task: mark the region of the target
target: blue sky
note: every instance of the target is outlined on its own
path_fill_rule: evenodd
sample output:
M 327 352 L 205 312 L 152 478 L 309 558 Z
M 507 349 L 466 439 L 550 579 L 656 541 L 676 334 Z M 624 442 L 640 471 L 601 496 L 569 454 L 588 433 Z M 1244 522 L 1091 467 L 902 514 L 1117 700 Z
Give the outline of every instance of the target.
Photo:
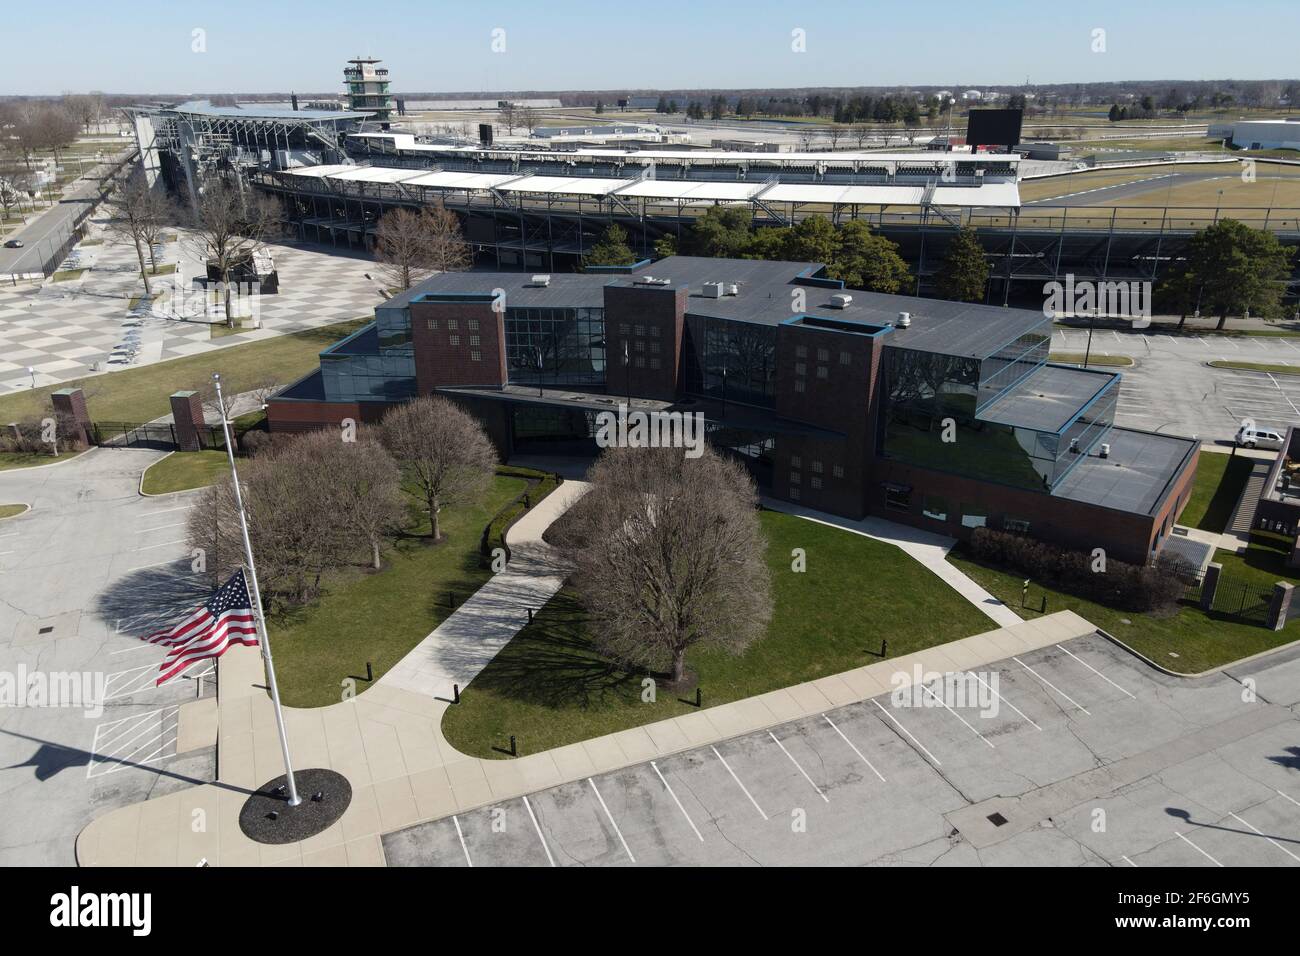
M 384 58 L 398 91 L 935 84 L 947 86 L 1175 78 L 1278 78 L 1299 73 L 1295 48 L 1300 32 L 1300 1 L 1261 0 L 1245 8 L 1208 0 L 1097 0 L 1067 7 L 1053 0 L 931 0 L 921 3 L 839 0 L 717 2 L 548 0 L 450 3 L 408 0 L 239 0 L 160 3 L 136 0 L 61 0 L 48 11 L 5 18 L 0 59 L 0 95 L 96 89 L 112 92 L 339 90 L 343 60 L 360 52 Z M 806 53 L 791 52 L 792 30 L 806 31 Z M 1106 52 L 1092 52 L 1094 29 L 1105 29 Z M 492 52 L 493 30 L 504 30 L 505 52 Z M 205 30 L 206 52 L 194 52 L 193 31 Z

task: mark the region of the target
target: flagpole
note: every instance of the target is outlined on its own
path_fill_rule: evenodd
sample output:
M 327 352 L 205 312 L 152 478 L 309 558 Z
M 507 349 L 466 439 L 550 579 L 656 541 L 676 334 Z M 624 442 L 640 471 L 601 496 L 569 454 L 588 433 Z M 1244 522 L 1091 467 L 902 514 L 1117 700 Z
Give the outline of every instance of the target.
M 246 517 L 233 451 L 233 442 L 223 397 L 220 373 L 214 373 L 213 377 L 231 473 L 251 587 L 261 638 L 262 653 L 275 714 L 280 744 L 286 772 L 288 795 L 288 805 L 292 807 L 301 804 L 301 799 L 297 793 L 282 710 L 270 647 Z

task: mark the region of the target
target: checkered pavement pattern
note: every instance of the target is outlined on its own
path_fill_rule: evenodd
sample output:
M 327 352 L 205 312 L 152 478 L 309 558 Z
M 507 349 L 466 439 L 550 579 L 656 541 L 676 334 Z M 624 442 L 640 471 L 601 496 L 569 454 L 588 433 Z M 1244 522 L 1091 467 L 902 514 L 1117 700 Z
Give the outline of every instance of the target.
M 262 328 L 213 339 L 207 322 L 177 319 L 173 305 L 174 276 L 160 276 L 152 280 L 155 301 L 140 301 L 143 291 L 133 244 L 92 232 L 92 241 L 75 249 L 59 271 L 86 270 L 78 277 L 59 282 L 47 280 L 39 286 L 0 287 L 0 395 L 33 386 L 33 368 L 36 385 L 51 385 L 92 374 L 189 355 L 293 331 L 316 327 L 372 314 L 380 299 L 378 283 L 365 275 L 376 275 L 374 263 L 308 248 L 279 245 L 269 246 L 279 277 L 279 293 L 258 297 Z M 159 264 L 179 264 L 181 277 L 202 276 L 202 268 L 184 235 L 176 235 L 155 250 Z

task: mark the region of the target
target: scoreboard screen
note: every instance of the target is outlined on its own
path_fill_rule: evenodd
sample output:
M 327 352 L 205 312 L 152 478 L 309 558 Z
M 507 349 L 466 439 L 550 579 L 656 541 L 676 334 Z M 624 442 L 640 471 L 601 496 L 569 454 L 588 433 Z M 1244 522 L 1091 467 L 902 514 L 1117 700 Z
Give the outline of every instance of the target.
M 984 146 L 1014 147 L 1020 143 L 1023 111 L 1016 109 L 972 109 L 969 113 L 966 143 L 973 148 Z

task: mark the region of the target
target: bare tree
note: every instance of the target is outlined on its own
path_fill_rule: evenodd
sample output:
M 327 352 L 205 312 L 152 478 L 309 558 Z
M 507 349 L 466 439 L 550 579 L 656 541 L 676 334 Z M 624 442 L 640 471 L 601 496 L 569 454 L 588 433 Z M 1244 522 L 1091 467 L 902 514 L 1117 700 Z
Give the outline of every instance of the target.
M 384 537 L 400 527 L 405 511 L 401 488 L 401 474 L 395 458 L 373 437 L 361 434 L 355 441 L 344 441 L 339 431 L 327 428 L 306 434 L 293 441 L 292 455 L 307 467 L 323 468 L 329 471 L 328 497 L 319 502 L 319 506 L 327 511 L 369 549 L 371 567 L 381 569 L 381 545 Z
M 479 500 L 485 494 L 497 462 L 495 450 L 478 421 L 458 406 L 441 397 L 425 396 L 397 407 L 386 414 L 380 426 L 382 442 L 405 468 L 408 481 L 413 484 L 430 517 L 430 536 L 436 541 L 440 536 L 440 515 L 443 507 Z
M 675 686 L 686 682 L 686 652 L 697 644 L 739 652 L 764 633 L 771 614 L 770 584 L 754 484 L 740 465 L 709 450 L 696 459 L 685 458 L 681 449 L 610 449 L 595 464 L 588 475 L 592 488 L 557 526 L 556 542 L 574 569 L 572 581 L 596 626 L 591 630 L 603 653 L 625 663 L 668 670 Z
M 440 203 L 417 211 L 400 208 L 391 210 L 380 220 L 376 233 L 376 258 L 384 267 L 384 278 L 390 286 L 406 290 L 432 272 L 447 271 L 460 271 L 468 267 L 470 259 L 468 247 L 462 236 L 459 221 L 455 214 Z
M 218 273 L 222 286 L 224 309 L 228 328 L 235 328 L 235 318 L 232 311 L 231 272 L 237 267 L 251 260 L 268 239 L 278 234 L 281 228 L 282 210 L 278 200 L 261 193 L 247 193 L 225 180 L 217 179 L 208 183 L 202 190 L 192 222 L 193 242 L 199 255 Z
M 870 127 L 865 124 L 857 124 L 852 129 L 852 133 L 855 143 L 859 150 L 863 149 L 870 137 L 871 133 Z
M 833 125 L 828 128 L 827 135 L 829 140 L 831 152 L 836 149 L 839 141 L 845 131 L 837 125 Z
M 513 134 L 514 130 L 519 124 L 519 117 L 516 107 L 510 101 L 503 101 L 498 113 L 497 119 L 500 124 L 507 127 L 509 133 Z
M 540 123 L 538 112 L 533 107 L 525 107 L 519 110 L 519 122 L 531 135 Z
M 151 267 L 156 272 L 153 247 L 165 225 L 174 220 L 178 213 L 159 186 L 151 189 L 142 169 L 137 167 L 108 201 L 109 216 L 105 228 L 113 235 L 133 242 L 146 295 L 152 295 L 149 279 L 149 271 L 145 263 L 146 249 Z

